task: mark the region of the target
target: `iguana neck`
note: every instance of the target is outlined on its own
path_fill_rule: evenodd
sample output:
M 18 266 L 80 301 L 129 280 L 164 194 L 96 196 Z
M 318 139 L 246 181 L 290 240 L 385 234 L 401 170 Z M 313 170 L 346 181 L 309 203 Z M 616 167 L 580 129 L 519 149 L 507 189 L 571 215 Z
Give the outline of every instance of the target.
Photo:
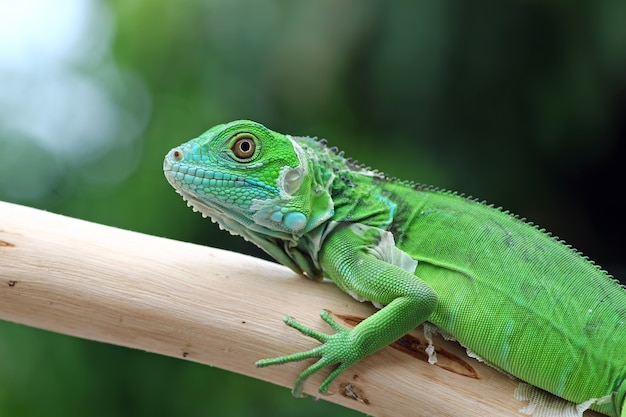
M 309 172 L 314 176 L 314 180 L 319 186 L 327 189 L 332 199 L 334 212 L 332 216 L 332 221 L 341 222 L 362 223 L 386 230 L 391 224 L 398 205 L 386 195 L 385 185 L 393 181 L 381 173 L 370 169 L 344 156 L 337 148 L 327 146 L 325 141 L 308 138 L 299 137 L 294 138 L 307 154 L 309 163 Z

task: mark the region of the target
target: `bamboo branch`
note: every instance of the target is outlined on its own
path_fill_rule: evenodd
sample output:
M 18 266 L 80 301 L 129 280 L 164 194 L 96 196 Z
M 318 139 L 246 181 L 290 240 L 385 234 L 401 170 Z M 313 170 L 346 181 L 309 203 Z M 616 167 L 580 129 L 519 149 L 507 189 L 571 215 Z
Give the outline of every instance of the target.
M 0 201 L 0 318 L 6 320 L 83 338 L 125 346 L 211 365 L 289 387 L 306 365 L 298 363 L 262 369 L 253 367 L 256 360 L 310 349 L 318 343 L 283 325 L 280 319 L 287 314 L 324 332 L 330 331 L 318 316 L 322 308 L 331 311 L 338 320 L 350 325 L 371 314 L 373 309 L 346 296 L 330 283 L 318 284 L 297 276 L 282 266 L 243 255 L 104 226 Z M 426 364 L 425 343 L 422 332 L 416 331 L 392 347 L 388 347 L 345 372 L 331 388 L 332 394 L 321 398 L 375 416 L 417 415 L 422 416 L 519 416 L 523 403 L 514 399 L 515 381 L 468 357 L 458 345 L 435 339 L 439 360 L 436 366 Z M 317 395 L 316 389 L 324 375 L 316 375 L 305 385 L 305 392 Z

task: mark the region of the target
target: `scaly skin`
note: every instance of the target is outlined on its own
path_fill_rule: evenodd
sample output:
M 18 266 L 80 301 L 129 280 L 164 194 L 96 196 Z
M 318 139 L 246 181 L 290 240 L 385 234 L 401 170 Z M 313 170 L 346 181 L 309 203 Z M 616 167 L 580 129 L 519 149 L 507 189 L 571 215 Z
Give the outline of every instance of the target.
M 201 136 L 170 151 L 163 162 L 167 180 L 194 209 L 210 217 L 232 233 L 250 240 L 290 269 L 316 279 L 329 278 L 356 299 L 370 301 L 382 308 L 351 330 L 341 327 L 324 311 L 322 317 L 336 333 L 324 335 L 287 318 L 285 323 L 323 343 L 310 351 L 257 362 L 257 366 L 268 366 L 315 357 L 319 360 L 297 378 L 293 393 L 300 396 L 304 380 L 326 366 L 336 366 L 320 387 L 322 394 L 342 371 L 404 335 L 419 324 L 428 321 L 491 364 L 535 386 L 576 404 L 599 398 L 590 407 L 609 416 L 626 416 L 626 290 L 597 266 L 548 234 L 508 213 L 457 194 L 392 179 L 353 163 L 319 140 L 278 134 L 253 121 L 238 121 L 214 127 Z

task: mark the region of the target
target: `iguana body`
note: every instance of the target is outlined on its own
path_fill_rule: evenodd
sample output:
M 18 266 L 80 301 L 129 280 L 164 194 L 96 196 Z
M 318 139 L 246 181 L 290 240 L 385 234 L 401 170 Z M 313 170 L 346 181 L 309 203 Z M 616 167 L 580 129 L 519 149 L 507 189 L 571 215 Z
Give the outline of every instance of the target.
M 499 209 L 453 193 L 411 183 L 397 181 L 350 162 L 323 141 L 279 134 L 248 120 L 216 126 L 195 139 L 169 152 L 163 165 L 167 179 L 189 204 L 233 233 L 249 239 L 287 267 L 316 279 L 326 277 L 357 299 L 371 301 L 382 309 L 350 330 L 340 327 L 325 312 L 321 315 L 337 333 L 325 336 L 286 318 L 287 324 L 324 343 L 311 351 L 257 362 L 259 367 L 316 357 L 321 358 L 298 377 L 293 393 L 300 394 L 305 378 L 327 366 L 337 366 L 319 388 L 325 393 L 334 378 L 356 362 L 396 340 L 421 323 L 430 322 L 489 363 L 537 387 L 578 404 L 585 402 L 606 415 L 626 417 L 626 290 L 593 263 L 543 231 Z

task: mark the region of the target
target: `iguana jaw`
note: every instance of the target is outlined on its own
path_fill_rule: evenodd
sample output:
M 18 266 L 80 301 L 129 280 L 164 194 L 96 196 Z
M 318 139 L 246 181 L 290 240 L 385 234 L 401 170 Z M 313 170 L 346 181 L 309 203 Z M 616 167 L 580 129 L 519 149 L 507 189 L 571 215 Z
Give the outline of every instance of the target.
M 200 213 L 203 217 L 211 219 L 214 223 L 218 223 L 221 229 L 225 229 L 228 230 L 223 220 L 227 217 L 231 217 L 235 221 L 240 224 L 245 223 L 246 219 L 244 215 L 237 213 L 235 209 L 229 209 L 221 206 L 215 202 L 209 204 L 200 199 L 194 194 L 183 189 L 180 184 L 176 179 L 176 171 L 171 170 L 171 166 L 166 158 L 164 162 L 164 172 L 168 181 L 176 191 L 193 211 Z
M 242 236 L 247 240 L 255 241 L 254 234 L 261 234 L 288 241 L 296 241 L 297 239 L 293 233 L 268 228 L 258 223 L 253 220 L 253 214 L 254 210 L 246 212 L 240 207 L 223 204 L 217 199 L 205 199 L 190 190 L 185 189 L 182 182 L 177 177 L 178 172 L 173 168 L 171 162 L 166 156 L 163 166 L 165 177 L 175 190 L 183 199 L 192 210 L 199 213 L 206 218 L 210 218 L 212 222 L 217 223 L 222 230 L 228 230 L 231 234 Z
M 254 222 L 249 214 L 243 213 L 240 209 L 231 207 L 221 204 L 215 200 L 206 201 L 197 195 L 182 188 L 177 178 L 177 172 L 173 170 L 166 158 L 164 165 L 164 172 L 168 181 L 193 211 L 198 212 L 204 217 L 208 217 L 223 230 L 227 230 L 230 234 L 240 236 L 258 246 L 279 262 L 288 267 L 297 273 L 307 272 L 312 277 L 319 277 L 319 270 L 314 267 L 312 263 L 301 257 L 294 257 L 291 249 L 297 245 L 299 237 L 287 232 L 271 229 Z

